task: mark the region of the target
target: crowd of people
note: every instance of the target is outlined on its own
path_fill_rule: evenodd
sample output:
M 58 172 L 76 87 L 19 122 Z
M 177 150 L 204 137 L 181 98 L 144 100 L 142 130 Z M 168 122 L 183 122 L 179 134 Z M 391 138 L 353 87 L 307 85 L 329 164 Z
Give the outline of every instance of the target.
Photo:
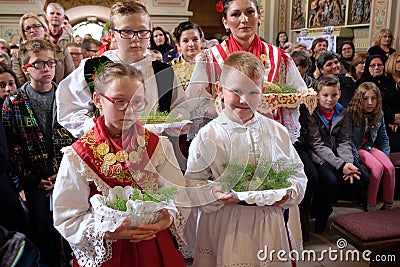
M 153 27 L 146 6 L 137 1 L 119 0 L 112 5 L 110 17 L 101 42 L 89 36 L 75 36 L 62 7 L 56 3 L 48 4 L 45 17 L 28 12 L 20 18 L 21 39 L 15 52 L 5 39 L 0 39 L 1 158 L 0 203 L 5 215 L 0 218 L 0 226 L 24 233 L 40 250 L 39 266 L 136 266 L 185 266 L 185 259 L 193 259 L 193 266 L 294 266 L 295 262 L 274 256 L 265 262 L 259 258 L 257 252 L 267 246 L 269 250 L 300 250 L 309 237 L 311 219 L 315 219 L 315 233 L 323 235 L 336 200 L 343 199 L 354 201 L 366 212 L 393 208 L 395 185 L 395 170 L 389 154 L 400 151 L 400 54 L 392 48 L 394 37 L 389 29 L 382 29 L 374 45 L 366 52 L 357 51 L 352 41 L 341 42 L 338 54 L 327 51 L 328 41 L 321 37 L 314 40 L 309 52 L 303 43 L 289 43 L 286 32 L 279 32 L 274 46 L 256 34 L 261 20 L 258 0 L 223 0 L 216 5 L 228 36 L 223 40 L 206 40 L 200 25 L 190 21 L 181 22 L 171 34 L 159 26 Z M 115 186 L 131 186 L 144 190 L 175 186 L 178 190 L 175 200 L 178 212 L 163 210 L 161 219 L 156 223 L 132 227 L 129 220 L 108 231 L 98 231 L 90 198 L 96 194 L 107 195 Z M 222 181 L 231 166 L 265 166 L 273 162 L 280 164 L 279 168 L 292 170 L 285 189 L 236 192 L 222 187 Z M 316 91 L 317 106 L 311 113 L 303 104 L 297 107 L 282 107 L 267 113 L 258 111 L 267 82 L 288 85 L 300 91 L 312 88 Z M 150 131 L 140 114 L 171 114 L 187 123 L 178 127 L 161 127 L 160 131 Z M 377 195 L 382 180 L 383 204 Z

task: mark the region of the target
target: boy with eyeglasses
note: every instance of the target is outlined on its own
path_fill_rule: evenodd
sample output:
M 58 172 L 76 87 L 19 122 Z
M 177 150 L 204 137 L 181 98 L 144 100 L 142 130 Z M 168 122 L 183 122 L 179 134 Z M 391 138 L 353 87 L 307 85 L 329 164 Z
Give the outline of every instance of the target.
M 20 54 L 25 74 L 30 76 L 30 81 L 26 83 L 13 95 L 7 97 L 3 105 L 3 121 L 7 139 L 10 160 L 18 169 L 21 184 L 25 194 L 31 222 L 32 240 L 39 249 L 41 254 L 40 264 L 51 266 L 60 266 L 60 236 L 53 226 L 51 196 L 62 155 L 59 149 L 70 144 L 74 141 L 71 135 L 57 123 L 55 112 L 56 107 L 55 94 L 57 86 L 53 81 L 57 62 L 55 58 L 56 48 L 54 44 L 43 40 L 31 40 L 21 45 Z
M 82 49 L 80 45 L 76 43 L 69 43 L 67 46 L 67 48 L 73 60 L 75 68 L 78 68 L 83 58 L 83 56 Z
M 109 36 L 117 41 L 118 49 L 106 51 L 100 57 L 82 61 L 81 66 L 59 84 L 59 89 L 56 94 L 58 105 L 57 113 L 60 124 L 67 128 L 75 137 L 80 137 L 94 126 L 93 118 L 96 111 L 92 96 L 94 89 L 92 85 L 96 70 L 99 71 L 106 62 L 123 62 L 136 67 L 143 73 L 146 87 L 146 98 L 149 103 L 143 113 L 162 111 L 170 112 L 179 104 L 185 101 L 185 94 L 181 86 L 177 84 L 178 79 L 174 75 L 172 68 L 167 64 L 161 62 L 153 59 L 151 51 L 147 49 L 151 35 L 150 24 L 150 16 L 145 6 L 138 2 L 126 0 L 117 1 L 111 8 Z M 175 109 L 173 113 L 186 113 L 181 109 Z
M 83 57 L 84 58 L 91 58 L 96 56 L 98 52 L 98 47 L 102 45 L 102 44 L 100 41 L 96 40 L 91 37 L 85 37 L 83 40 L 81 48 L 82 49 Z

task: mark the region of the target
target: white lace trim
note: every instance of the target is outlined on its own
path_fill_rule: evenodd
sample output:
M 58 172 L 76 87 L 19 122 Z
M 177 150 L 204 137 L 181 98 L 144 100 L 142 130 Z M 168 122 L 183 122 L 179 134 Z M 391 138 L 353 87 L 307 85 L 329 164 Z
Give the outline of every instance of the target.
M 284 126 L 287 128 L 292 144 L 294 144 L 300 136 L 300 128 L 301 126 L 299 120 L 300 115 L 299 110 L 298 108 L 292 109 L 288 109 L 284 108 L 286 109 L 282 109 L 283 116 L 285 121 Z
M 105 262 L 112 258 L 112 243 L 115 241 L 104 239 L 104 233 L 98 232 L 95 231 L 94 224 L 90 224 L 85 234 L 85 238 L 82 239 L 82 243 L 79 247 L 71 245 L 71 247 L 79 265 L 79 266 L 90 267 L 94 267 L 101 266 Z
M 188 252 L 191 250 L 187 250 L 187 243 L 184 236 L 184 229 L 186 225 L 187 221 L 187 219 L 181 214 L 183 213 L 175 213 L 174 215 L 173 213 L 174 220 L 173 224 L 170 226 L 170 230 L 172 234 L 175 238 L 178 244 L 178 248 L 182 253 L 185 258 L 189 258 L 193 256 L 192 252 Z

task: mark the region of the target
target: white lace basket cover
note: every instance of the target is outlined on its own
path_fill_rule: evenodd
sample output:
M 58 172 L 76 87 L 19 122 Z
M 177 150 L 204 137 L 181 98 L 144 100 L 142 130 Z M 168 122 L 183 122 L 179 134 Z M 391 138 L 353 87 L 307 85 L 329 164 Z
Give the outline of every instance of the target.
M 159 202 L 136 200 L 128 199 L 134 190 L 133 186 L 120 187 L 122 186 L 117 186 L 109 190 L 109 194 L 108 197 L 97 194 L 93 195 L 90 199 L 94 212 L 94 218 L 96 231 L 106 232 L 107 231 L 114 232 L 125 220 L 131 220 L 131 228 L 143 224 L 153 224 L 158 222 L 162 216 L 161 210 L 165 209 L 173 213 L 177 213 L 178 211 L 171 199 L 169 202 Z M 121 211 L 110 208 L 106 205 L 107 201 L 113 201 L 118 198 L 126 200 L 127 211 Z
M 231 194 L 232 192 L 239 200 L 244 201 L 249 204 L 256 204 L 257 206 L 274 205 L 274 203 L 282 199 L 285 195 L 289 194 L 290 195 L 296 191 L 293 190 L 294 186 L 293 184 L 291 187 L 280 189 L 276 189 L 257 191 L 251 191 L 237 192 L 233 190 L 231 190 Z

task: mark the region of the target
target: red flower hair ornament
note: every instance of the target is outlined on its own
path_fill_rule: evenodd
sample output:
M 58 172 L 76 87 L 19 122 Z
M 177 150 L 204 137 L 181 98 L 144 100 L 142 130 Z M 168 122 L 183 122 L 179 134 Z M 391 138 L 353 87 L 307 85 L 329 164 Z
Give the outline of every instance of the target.
M 224 9 L 223 5 L 223 1 L 221 0 L 216 4 L 216 11 L 219 13 L 223 13 Z

